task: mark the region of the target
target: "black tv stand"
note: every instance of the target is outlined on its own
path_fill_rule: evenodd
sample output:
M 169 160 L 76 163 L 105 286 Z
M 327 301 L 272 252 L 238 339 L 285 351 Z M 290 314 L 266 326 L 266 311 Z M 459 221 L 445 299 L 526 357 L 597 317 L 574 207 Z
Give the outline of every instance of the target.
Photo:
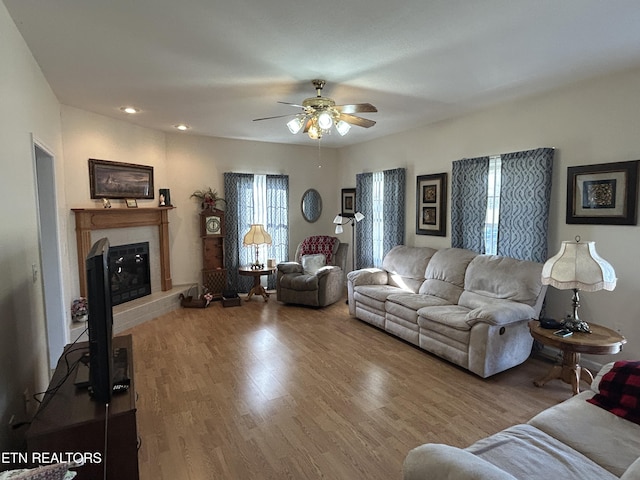
M 78 364 L 84 352 L 82 347 L 88 348 L 88 342 L 65 347 L 50 383 L 50 387 L 60 385 L 58 389 L 47 393 L 26 434 L 27 447 L 31 458 L 33 452 L 100 452 L 104 455 L 105 447 L 105 405 L 95 401 L 90 397 L 87 389 L 79 389 L 74 385 L 75 371 L 68 374 L 66 356 L 70 365 Z M 136 422 L 136 399 L 131 335 L 113 337 L 113 346 L 126 349 L 129 385 L 125 391 L 113 395 L 108 410 L 108 444 L 106 460 L 108 480 L 138 479 L 138 440 Z M 78 472 L 76 480 L 103 479 L 104 463 L 87 463 L 74 470 Z

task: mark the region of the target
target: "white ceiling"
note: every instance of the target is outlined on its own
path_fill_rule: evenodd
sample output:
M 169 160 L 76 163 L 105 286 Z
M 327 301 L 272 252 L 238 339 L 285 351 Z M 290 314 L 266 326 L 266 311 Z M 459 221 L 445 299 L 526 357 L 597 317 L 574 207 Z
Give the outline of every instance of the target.
M 296 113 L 300 110 L 276 101 L 299 102 L 316 94 L 310 80 L 318 77 L 328 80 L 324 92 L 339 104 L 370 102 L 380 111 L 361 115 L 378 122 L 372 129 L 353 127 L 345 138 L 335 134 L 322 138 L 322 145 L 336 147 L 354 144 L 451 117 L 498 102 L 550 89 L 576 80 L 640 65 L 640 2 L 632 0 L 369 0 L 3 0 L 60 103 L 117 118 L 125 118 L 119 107 L 132 104 L 143 111 L 126 119 L 136 124 L 165 131 L 182 122 L 191 125 L 190 134 L 306 145 L 316 144 L 304 134 L 292 135 L 285 126 L 286 118 L 254 122 L 254 118 Z

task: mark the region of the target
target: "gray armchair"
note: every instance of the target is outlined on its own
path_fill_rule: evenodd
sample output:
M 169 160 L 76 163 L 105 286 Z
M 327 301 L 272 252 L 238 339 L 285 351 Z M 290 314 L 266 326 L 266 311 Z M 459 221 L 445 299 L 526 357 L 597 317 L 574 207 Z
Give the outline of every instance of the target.
M 340 243 L 337 238 L 325 236 L 308 237 L 299 244 L 296 250 L 295 261 L 284 262 L 277 264 L 276 292 L 278 301 L 310 306 L 323 307 L 334 303 L 341 299 L 344 293 L 346 262 L 348 247 L 348 243 Z M 326 254 L 323 261 L 327 264 L 323 266 L 317 265 L 313 266 L 312 262 L 315 258 Z M 329 261 L 325 261 L 328 255 Z

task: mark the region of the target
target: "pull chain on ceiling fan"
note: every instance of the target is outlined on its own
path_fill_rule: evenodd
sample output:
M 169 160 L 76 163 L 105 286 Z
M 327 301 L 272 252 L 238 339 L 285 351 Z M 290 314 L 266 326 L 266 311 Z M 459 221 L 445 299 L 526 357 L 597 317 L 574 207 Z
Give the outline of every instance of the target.
M 295 115 L 287 124 L 291 133 L 296 134 L 301 130 L 308 134 L 311 139 L 319 139 L 325 134 L 330 134 L 333 125 L 341 136 L 345 136 L 353 125 L 368 128 L 375 125 L 375 121 L 353 115 L 353 113 L 370 112 L 377 112 L 377 108 L 368 103 L 337 105 L 333 99 L 322 96 L 322 90 L 326 82 L 320 79 L 311 80 L 317 92 L 316 97 L 311 97 L 304 100 L 301 105 L 280 101 L 278 103 L 302 108 L 302 112 Z M 254 119 L 256 121 L 287 117 L 292 116 L 290 114 Z

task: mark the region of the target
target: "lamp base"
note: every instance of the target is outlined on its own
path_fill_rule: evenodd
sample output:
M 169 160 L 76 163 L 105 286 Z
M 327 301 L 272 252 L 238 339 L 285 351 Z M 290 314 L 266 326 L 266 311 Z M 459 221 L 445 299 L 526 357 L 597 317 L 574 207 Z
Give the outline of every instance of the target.
M 572 317 L 568 317 L 562 322 L 563 328 L 567 329 L 573 332 L 592 333 L 589 326 L 587 322 Z
M 256 262 L 256 263 L 251 264 L 251 269 L 254 270 L 262 270 L 264 269 L 264 265 L 265 264 Z

